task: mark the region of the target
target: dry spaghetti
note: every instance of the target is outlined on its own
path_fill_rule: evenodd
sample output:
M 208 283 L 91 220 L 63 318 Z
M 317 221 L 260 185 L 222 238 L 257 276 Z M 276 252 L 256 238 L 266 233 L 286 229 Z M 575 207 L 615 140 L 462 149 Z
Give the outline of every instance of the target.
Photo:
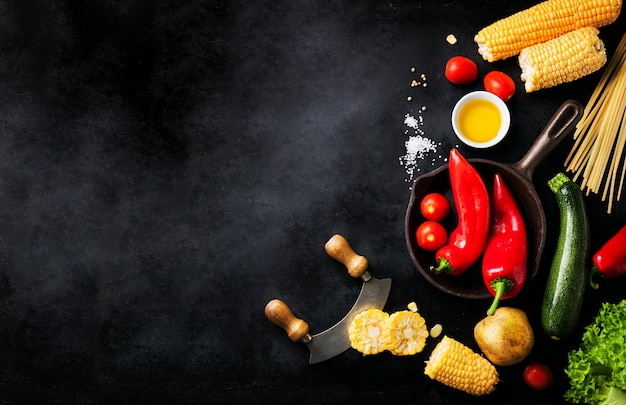
M 626 142 L 626 34 L 624 34 L 586 106 L 581 120 L 578 124 L 574 136 L 575 141 L 571 151 L 565 162 L 566 170 L 574 172 L 574 181 L 581 181 L 580 188 L 588 194 L 593 193 L 598 194 L 602 187 L 602 201 L 608 200 L 607 212 L 611 213 L 613 202 L 620 200 L 626 172 L 626 166 L 624 162 L 624 154 Z M 619 174 L 619 183 L 616 188 Z

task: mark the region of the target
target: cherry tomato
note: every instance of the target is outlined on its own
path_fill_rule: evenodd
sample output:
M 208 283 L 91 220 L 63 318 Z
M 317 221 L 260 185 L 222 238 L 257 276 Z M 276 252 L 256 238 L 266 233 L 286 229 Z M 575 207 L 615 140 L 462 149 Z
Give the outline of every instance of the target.
M 427 251 L 435 251 L 446 244 L 448 235 L 446 229 L 439 223 L 435 221 L 426 221 L 417 228 L 416 237 L 418 245 L 423 249 Z
M 516 90 L 516 86 L 513 80 L 510 76 L 505 73 L 498 71 L 492 71 L 485 75 L 483 82 L 486 90 L 487 91 L 494 94 L 504 101 L 506 102 L 514 95 Z
M 522 376 L 526 384 L 530 387 L 536 390 L 545 390 L 552 386 L 554 379 L 553 374 L 551 370 L 546 364 L 539 362 L 532 362 L 526 366 L 522 373 Z
M 420 207 L 422 215 L 428 220 L 439 221 L 443 220 L 449 213 L 450 209 L 450 204 L 448 200 L 444 195 L 437 193 L 433 192 L 428 194 L 421 200 Z
M 460 56 L 454 56 L 448 60 L 445 70 L 445 77 L 451 82 L 455 84 L 465 84 L 473 82 L 478 77 L 478 68 L 475 62 L 466 57 Z

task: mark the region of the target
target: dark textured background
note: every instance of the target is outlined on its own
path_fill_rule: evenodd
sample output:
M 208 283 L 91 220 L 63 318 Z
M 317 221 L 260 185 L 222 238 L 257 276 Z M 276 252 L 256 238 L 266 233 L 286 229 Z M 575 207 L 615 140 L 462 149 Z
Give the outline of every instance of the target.
M 571 97 L 585 103 L 600 75 L 526 96 L 515 59 L 489 65 L 481 60 L 471 38 L 481 27 L 535 3 L 491 1 L 254 1 L 0 1 L 0 393 L 0 403 L 336 403 L 351 400 L 361 402 L 465 403 L 474 401 L 423 376 L 423 364 L 436 341 L 430 340 L 423 354 L 403 358 L 385 354 L 364 358 L 352 350 L 321 364 L 309 366 L 307 347 L 290 341 L 283 331 L 265 319 L 262 309 L 271 298 L 281 298 L 318 333 L 345 315 L 358 295 L 360 283 L 347 276 L 340 265 L 324 253 L 323 245 L 333 233 L 342 233 L 369 261 L 373 275 L 394 279 L 386 310 L 395 312 L 415 300 L 429 325 L 442 323 L 447 334 L 475 348 L 471 330 L 489 304 L 449 297 L 425 282 L 412 265 L 406 249 L 403 225 L 411 184 L 399 158 L 405 154 L 405 114 L 416 115 L 423 104 L 424 135 L 438 143 L 437 151 L 418 161 L 415 176 L 440 165 L 455 141 L 448 119 L 456 99 L 481 85 L 453 86 L 442 77 L 446 59 L 458 53 L 473 57 L 483 74 L 495 68 L 509 72 L 519 85 L 516 96 L 510 102 L 513 124 L 507 140 L 489 152 L 459 148 L 468 157 L 484 157 L 510 163 L 520 158 L 561 102 Z M 520 380 L 521 365 L 500 369 L 502 380 L 496 392 L 478 403 L 559 403 L 568 383 L 562 373 L 567 351 L 578 345 L 582 324 L 589 322 L 602 301 L 623 298 L 626 279 L 603 285 L 600 291 L 587 293 L 580 329 L 572 339 L 552 343 L 536 325 L 546 271 L 509 304 L 528 311 L 538 339 L 530 358 L 548 362 L 557 373 L 556 385 L 546 393 L 531 392 Z M 543 269 L 548 267 L 557 232 L 558 211 L 544 182 L 561 169 L 571 142 L 565 141 L 538 169 L 534 178 L 550 222 Z M 626 222 L 626 209 L 622 203 L 610 217 L 596 195 L 587 200 L 595 249 Z M 600 32 L 611 54 L 623 33 L 624 17 Z M 410 81 L 424 72 L 429 87 L 410 88 Z M 454 47 L 444 42 L 449 32 L 460 40 Z

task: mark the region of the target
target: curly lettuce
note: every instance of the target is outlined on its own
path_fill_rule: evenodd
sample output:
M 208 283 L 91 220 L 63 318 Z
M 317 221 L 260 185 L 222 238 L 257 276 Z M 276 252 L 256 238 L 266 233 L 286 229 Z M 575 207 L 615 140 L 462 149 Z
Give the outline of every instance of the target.
M 586 326 L 580 347 L 568 353 L 568 365 L 565 371 L 570 381 L 570 389 L 565 393 L 564 397 L 568 402 L 595 405 L 626 404 L 626 299 L 618 303 L 603 303 L 598 314 L 590 325 Z

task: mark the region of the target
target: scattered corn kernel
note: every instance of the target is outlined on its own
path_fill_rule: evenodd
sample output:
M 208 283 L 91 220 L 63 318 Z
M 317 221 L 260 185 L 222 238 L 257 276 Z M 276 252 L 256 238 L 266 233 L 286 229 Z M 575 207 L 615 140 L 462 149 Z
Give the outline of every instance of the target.
M 435 324 L 430 330 L 430 336 L 431 338 L 435 338 L 439 337 L 442 332 L 443 328 L 441 324 Z
M 454 34 L 449 34 L 448 36 L 447 34 L 446 41 L 451 45 L 453 45 L 457 43 L 457 39 Z
M 407 306 L 408 309 L 413 312 L 417 312 L 418 310 L 417 304 L 414 302 L 410 302 Z
M 495 366 L 486 359 L 468 347 L 457 341 L 445 335 L 433 350 L 426 364 L 424 372 L 427 376 L 448 386 L 465 392 L 472 395 L 478 396 L 488 394 L 494 391 L 498 382 L 499 377 Z

